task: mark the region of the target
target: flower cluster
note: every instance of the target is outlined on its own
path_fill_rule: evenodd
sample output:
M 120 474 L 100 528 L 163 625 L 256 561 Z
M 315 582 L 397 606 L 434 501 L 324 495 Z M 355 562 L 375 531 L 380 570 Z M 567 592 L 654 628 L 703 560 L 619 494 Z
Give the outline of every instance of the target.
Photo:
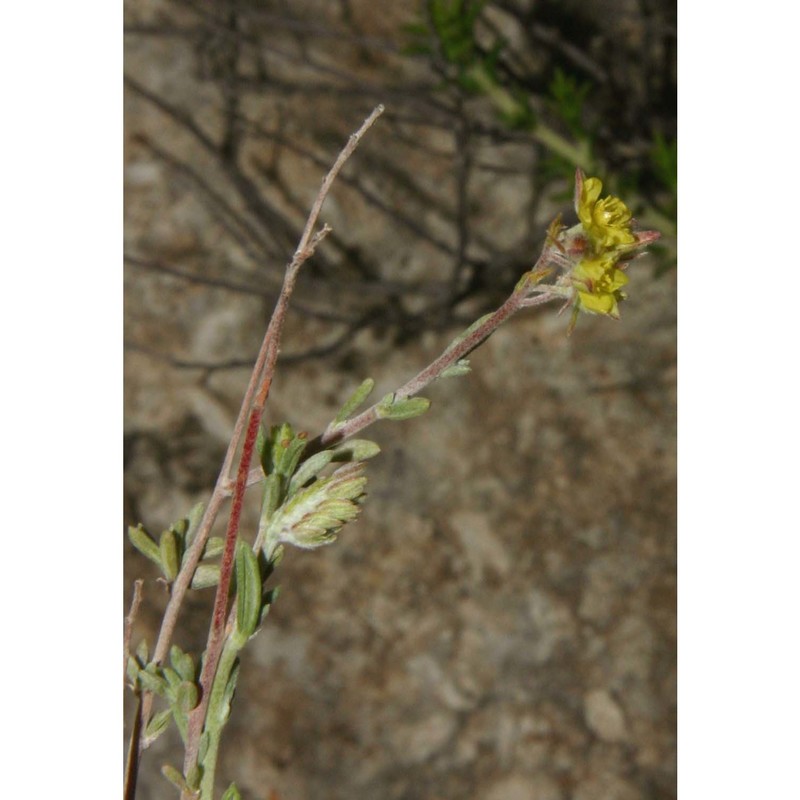
M 627 297 L 623 289 L 629 281 L 625 270 L 630 260 L 648 244 L 657 239 L 659 235 L 656 231 L 634 231 L 631 212 L 622 200 L 614 196 L 601 197 L 602 182 L 596 177 L 585 178 L 580 170 L 576 171 L 575 208 L 579 224 L 567 230 L 558 219 L 550 228 L 548 261 L 562 268 L 562 276 L 556 285 L 574 310 L 569 330 L 573 328 L 580 312 L 604 315 L 619 319 L 618 303 Z

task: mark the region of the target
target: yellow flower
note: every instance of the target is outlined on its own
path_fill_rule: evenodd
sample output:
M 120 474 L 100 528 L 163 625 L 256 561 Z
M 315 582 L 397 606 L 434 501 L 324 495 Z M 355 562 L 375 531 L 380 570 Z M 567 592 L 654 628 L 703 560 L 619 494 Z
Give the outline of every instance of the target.
M 595 253 L 600 254 L 607 251 L 625 247 L 636 243 L 636 238 L 631 231 L 631 213 L 623 201 L 612 195 L 599 200 L 602 184 L 598 178 L 586 178 L 579 186 L 579 192 L 576 201 L 576 211 L 582 225 L 593 245 Z
M 619 319 L 618 302 L 627 296 L 621 290 L 628 282 L 628 276 L 616 264 L 615 258 L 609 254 L 596 258 L 582 260 L 572 273 L 572 281 L 577 291 L 576 308 L 592 313 L 607 315 Z

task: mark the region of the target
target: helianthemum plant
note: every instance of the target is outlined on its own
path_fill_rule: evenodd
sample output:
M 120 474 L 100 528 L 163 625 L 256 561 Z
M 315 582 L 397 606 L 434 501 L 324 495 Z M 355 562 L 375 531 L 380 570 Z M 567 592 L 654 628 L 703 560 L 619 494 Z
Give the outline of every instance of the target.
M 431 402 L 418 394 L 438 379 L 462 376 L 470 371 L 468 355 L 508 318 L 520 310 L 559 300 L 572 311 L 570 331 L 581 312 L 618 318 L 630 260 L 659 235 L 653 231 L 636 232 L 628 209 L 619 197 L 601 197 L 601 181 L 576 174 L 575 207 L 579 222 L 569 229 L 558 219 L 551 225 L 539 260 L 521 277 L 510 296 L 497 310 L 480 318 L 445 348 L 439 357 L 404 384 L 361 411 L 375 385 L 369 377 L 358 386 L 326 428 L 313 440 L 287 423 L 264 427 L 263 414 L 274 372 L 283 322 L 299 269 L 329 232 L 327 225 L 316 229 L 319 212 L 336 174 L 383 109 L 380 105 L 351 138 L 325 179 L 293 258 L 287 267 L 284 284 L 252 374 L 217 483 L 208 504 L 198 506 L 156 538 L 139 525 L 128 530 L 132 544 L 159 567 L 171 593 L 154 651 L 143 641 L 130 653 L 130 629 L 142 586 L 138 582 L 133 607 L 126 624 L 125 651 L 128 683 L 138 698 L 126 773 L 126 798 L 134 797 L 139 759 L 143 751 L 174 721 L 186 748 L 183 766 L 164 765 L 163 774 L 176 786 L 184 800 L 214 798 L 216 764 L 221 734 L 229 715 L 238 675 L 240 651 L 259 630 L 278 592 L 270 583 L 286 545 L 310 550 L 333 543 L 344 526 L 359 514 L 367 482 L 365 462 L 379 453 L 378 445 L 355 435 L 378 420 L 406 420 L 426 412 Z M 180 607 L 188 591 L 217 587 L 207 646 L 199 660 L 172 644 Z M 250 538 L 239 533 L 244 491 L 260 484 L 262 497 L 259 525 Z M 227 498 L 231 505 L 225 537 L 210 537 L 212 525 Z M 234 800 L 240 796 L 234 783 L 222 794 L 223 800 Z M 155 697 L 161 698 L 161 710 L 153 711 Z

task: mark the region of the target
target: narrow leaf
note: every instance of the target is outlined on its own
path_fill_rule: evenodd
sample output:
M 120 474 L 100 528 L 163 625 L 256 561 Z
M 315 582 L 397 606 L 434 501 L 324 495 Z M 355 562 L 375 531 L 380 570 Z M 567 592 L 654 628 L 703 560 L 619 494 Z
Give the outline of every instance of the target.
M 344 422 L 366 399 L 373 390 L 375 382 L 372 378 L 366 378 L 344 404 L 334 419 L 334 424 Z
M 428 399 L 420 397 L 413 397 L 407 399 L 399 400 L 395 400 L 390 404 L 378 407 L 378 417 L 394 420 L 402 420 L 412 418 L 420 415 L 426 412 L 431 404 Z
M 263 425 L 259 425 L 256 442 L 256 448 L 263 471 L 266 476 L 272 472 L 271 457 L 271 442 L 270 437 Z
M 191 583 L 191 588 L 196 589 L 202 589 L 212 587 L 218 584 L 220 576 L 220 566 L 215 564 L 212 565 L 200 564 L 196 570 Z
M 262 584 L 257 557 L 250 547 L 244 542 L 240 542 L 237 546 L 236 557 L 237 603 L 237 628 L 240 634 L 246 639 L 253 635 L 258 624 L 261 610 Z
M 138 676 L 140 669 L 138 661 L 133 656 L 129 656 L 127 662 L 126 673 L 131 686 L 134 690 L 138 688 Z
M 149 651 L 148 644 L 146 639 L 142 639 L 138 645 L 135 653 L 140 665 L 146 665 L 149 660 Z
M 464 331 L 455 338 L 448 346 L 444 352 L 446 353 L 451 351 L 471 334 L 485 323 L 492 315 L 492 312 L 481 317 L 473 323 Z
M 265 477 L 260 522 L 260 527 L 264 526 L 268 523 L 270 518 L 283 500 L 283 480 L 281 476 L 277 474 L 272 474 Z
M 242 800 L 241 795 L 235 783 L 231 783 L 229 787 L 226 789 L 221 798 L 221 800 Z
M 170 650 L 170 661 L 175 670 L 182 679 L 188 681 L 193 681 L 195 677 L 195 668 L 192 656 L 182 651 L 177 645 L 173 645 Z
M 471 370 L 468 359 L 460 359 L 454 364 L 444 369 L 439 376 L 441 378 L 458 377 L 469 373 Z
M 377 455 L 380 451 L 380 447 L 376 443 L 369 440 L 361 439 L 353 439 L 339 445 L 333 449 L 333 461 L 338 462 L 344 461 L 348 462 L 363 461 L 367 460 Z
M 163 573 L 168 581 L 173 581 L 177 575 L 180 564 L 177 536 L 173 530 L 169 529 L 164 531 L 160 537 L 159 548 Z
M 181 682 L 181 678 L 175 670 L 168 666 L 164 666 L 161 671 L 167 682 L 170 696 L 174 696 L 174 694 Z
M 198 761 L 200 764 L 204 764 L 208 750 L 210 739 L 209 731 L 205 730 L 200 737 L 198 749 Z
M 189 524 L 187 518 L 182 518 L 171 525 L 170 524 L 170 529 L 174 532 L 179 539 L 183 538 L 188 530 Z
M 159 675 L 155 674 L 149 668 L 155 665 L 148 665 L 148 668 L 140 671 L 138 675 L 139 681 L 144 689 L 159 695 L 163 695 L 167 687 L 166 681 Z
M 227 720 L 230 714 L 231 705 L 234 696 L 239 674 L 239 664 L 238 658 L 232 670 L 227 683 L 220 706 L 220 716 L 219 718 L 220 724 L 224 724 Z
M 161 567 L 161 559 L 159 546 L 145 530 L 143 526 L 140 524 L 136 526 L 129 526 L 128 531 L 129 538 L 134 547 L 151 560 Z
M 202 778 L 202 770 L 200 766 L 196 764 L 189 771 L 186 776 L 186 783 L 190 791 L 195 791 L 199 789 Z
M 315 478 L 331 461 L 334 455 L 332 451 L 326 450 L 312 456 L 302 464 L 291 479 L 288 487 L 287 496 L 291 497 L 297 490 L 301 488 L 313 478 Z
M 271 560 L 269 562 L 273 570 L 280 564 L 283 558 L 285 553 L 285 549 L 283 545 L 279 544 L 273 551 Z
M 224 550 L 225 541 L 223 537 L 214 536 L 216 537 L 210 537 L 205 546 L 203 552 L 202 559 L 210 559 L 220 555 Z
M 181 710 L 185 714 L 194 709 L 197 705 L 199 699 L 197 686 L 192 682 L 188 681 L 184 681 L 178 687 L 175 698 L 175 706 Z
M 188 515 L 188 529 L 185 535 L 185 548 L 187 550 L 198 530 L 204 514 L 205 506 L 203 503 L 197 503 L 190 511 Z
M 277 598 L 279 593 L 279 587 L 275 587 L 265 593 L 262 604 L 262 608 L 259 620 L 259 625 L 263 625 L 264 621 L 270 610 L 271 606 Z
M 171 708 L 166 710 L 156 713 L 151 719 L 145 728 L 144 738 L 147 743 L 153 742 L 167 729 L 172 713 Z
M 182 792 L 189 791 L 189 788 L 184 777 L 181 772 L 174 767 L 168 764 L 164 764 L 161 768 L 162 773 L 166 779 Z
M 307 435 L 301 432 L 296 434 L 291 426 L 287 422 L 277 426 L 271 426 L 269 440 L 269 446 L 265 448 L 266 460 L 261 462 L 266 475 L 276 473 L 285 477 L 291 476 L 296 468 L 299 459 L 307 443 Z

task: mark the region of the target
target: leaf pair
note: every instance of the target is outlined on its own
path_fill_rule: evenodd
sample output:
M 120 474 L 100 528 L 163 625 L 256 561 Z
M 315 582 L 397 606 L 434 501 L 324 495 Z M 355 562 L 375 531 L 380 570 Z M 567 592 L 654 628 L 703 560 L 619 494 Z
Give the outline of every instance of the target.
M 144 640 L 137 649 L 136 655 L 128 658 L 127 674 L 133 688 L 149 691 L 165 699 L 168 704 L 167 708 L 155 714 L 147 723 L 144 734 L 144 743 L 149 744 L 161 735 L 166 729 L 172 717 L 184 741 L 186 736 L 189 712 L 196 707 L 199 699 L 199 692 L 196 680 L 196 669 L 192 657 L 174 645 L 170 651 L 170 666 L 160 666 L 153 662 L 148 662 L 148 649 Z
M 148 533 L 142 524 L 128 527 L 128 535 L 133 546 L 160 568 L 165 579 L 169 582 L 174 581 L 182 566 L 188 549 L 198 528 L 203 515 L 204 504 L 197 504 L 186 517 L 174 523 L 160 534 L 158 541 Z M 210 564 L 202 564 L 197 567 L 191 583 L 192 588 L 198 589 L 216 585 L 219 579 L 219 566 Z M 209 540 L 204 549 L 203 558 L 207 559 L 219 554 L 222 549 L 222 540 L 216 537 Z

